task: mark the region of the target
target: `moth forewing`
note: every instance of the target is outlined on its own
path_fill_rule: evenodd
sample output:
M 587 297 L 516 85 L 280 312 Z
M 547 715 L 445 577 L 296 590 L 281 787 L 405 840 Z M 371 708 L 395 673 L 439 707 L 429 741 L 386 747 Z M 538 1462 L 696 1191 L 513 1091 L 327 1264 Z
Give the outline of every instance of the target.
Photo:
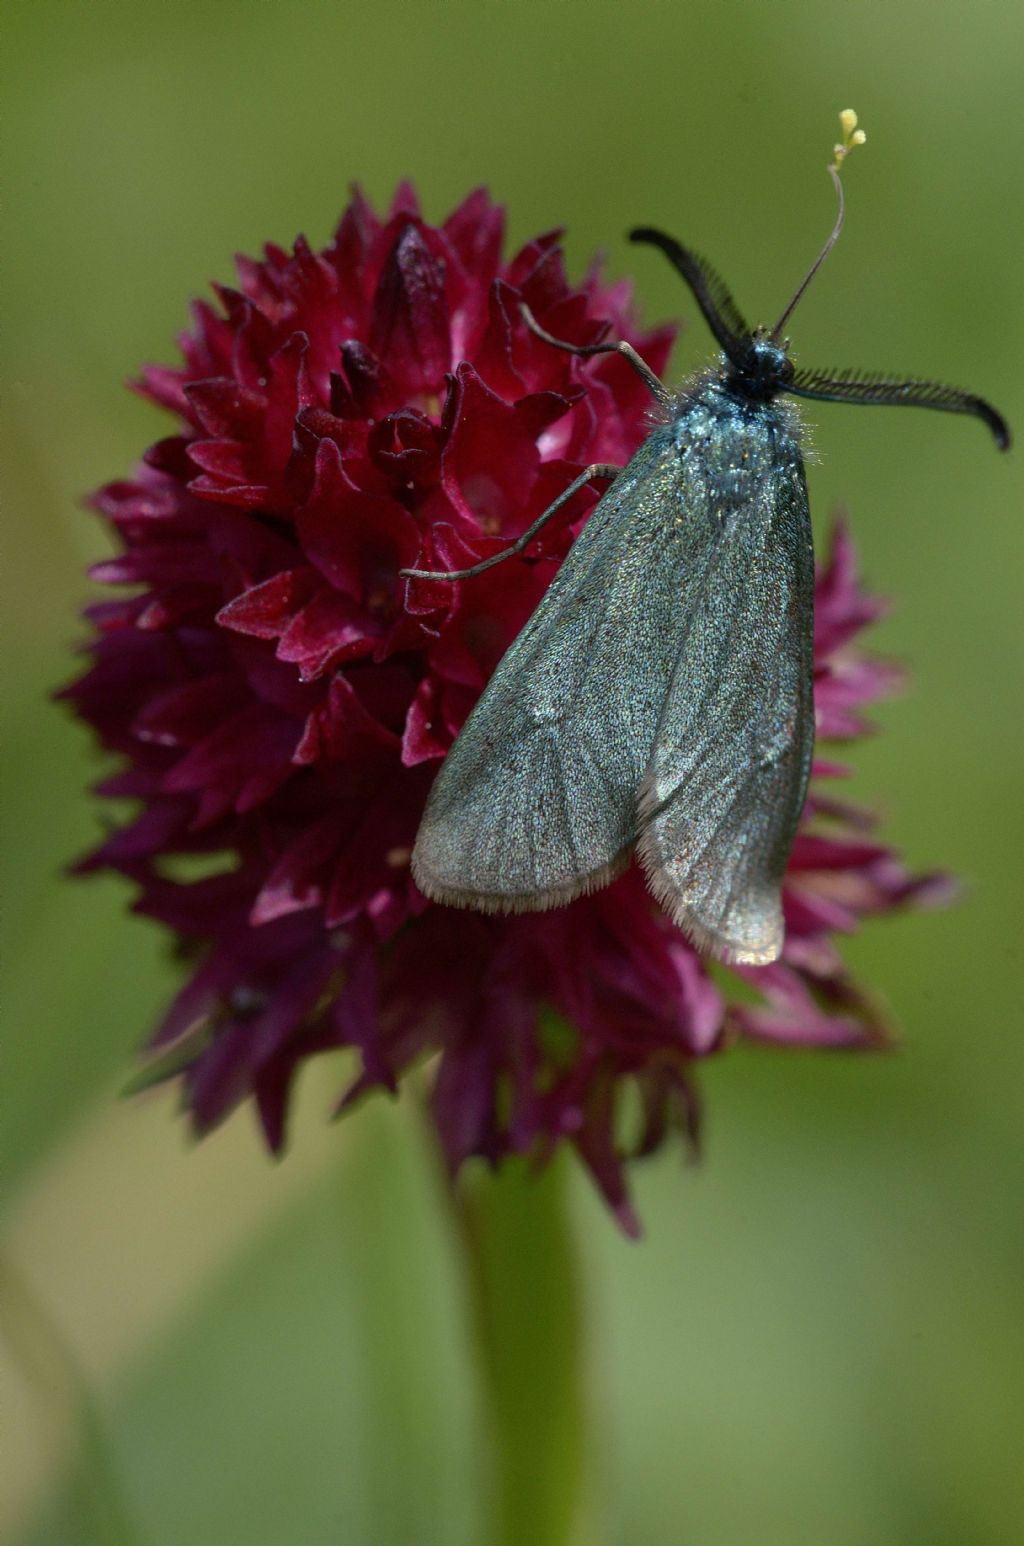
M 774 406 L 743 414 L 724 397 L 720 400 L 715 454 L 703 456 L 707 508 L 717 513 L 720 532 L 703 590 L 692 606 L 641 790 L 638 852 L 656 896 L 699 948 L 728 961 L 765 965 L 780 955 L 784 934 L 780 887 L 806 796 L 813 750 L 813 558 L 809 509 L 799 448 L 790 415 Z
M 431 793 L 414 849 L 412 870 L 421 889 L 435 900 L 492 911 L 536 910 L 556 906 L 607 883 L 627 863 L 637 837 L 637 797 L 676 662 L 680 626 L 702 567 L 705 539 L 689 517 L 693 471 L 679 453 L 675 424 L 656 427 L 592 513 L 533 616 L 502 660 L 442 765 Z

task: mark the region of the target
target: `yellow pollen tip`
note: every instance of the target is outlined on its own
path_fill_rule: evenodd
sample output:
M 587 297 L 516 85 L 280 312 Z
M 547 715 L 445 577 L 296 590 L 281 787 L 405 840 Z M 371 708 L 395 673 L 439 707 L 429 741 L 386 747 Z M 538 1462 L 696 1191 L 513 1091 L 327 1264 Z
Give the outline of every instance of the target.
M 840 111 L 839 117 L 842 139 L 833 148 L 833 167 L 836 171 L 840 170 L 845 159 L 852 149 L 866 142 L 866 135 L 864 130 L 858 127 L 858 114 L 851 108 Z

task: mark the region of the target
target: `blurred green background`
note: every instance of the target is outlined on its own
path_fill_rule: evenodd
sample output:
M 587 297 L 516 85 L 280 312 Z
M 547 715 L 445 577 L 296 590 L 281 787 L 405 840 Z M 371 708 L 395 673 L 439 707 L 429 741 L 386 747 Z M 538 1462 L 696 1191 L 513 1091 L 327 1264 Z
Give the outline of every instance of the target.
M 59 866 L 91 842 L 98 820 L 83 791 L 100 771 L 86 740 L 45 697 L 68 673 L 86 562 L 104 551 L 100 526 L 76 506 L 82 491 L 127 469 L 164 423 L 120 384 L 146 360 L 170 360 L 188 299 L 266 240 L 325 239 L 355 177 L 378 203 L 411 174 L 435 220 L 480 181 L 509 205 L 512 241 L 564 223 L 576 274 L 597 247 L 633 273 L 647 320 L 693 311 L 664 262 L 622 241 L 633 222 L 660 224 L 709 254 L 751 316 L 774 318 L 826 233 L 833 209 L 824 168 L 841 106 L 856 106 L 869 139 L 847 170 L 848 230 L 792 324 L 798 359 L 934 375 L 988 395 L 1024 434 L 1020 110 L 1024 17 L 1017 0 L 836 4 L 815 0 L 519 4 L 371 0 L 13 3 L 6 28 L 7 189 L 4 465 L 8 545 L 4 1187 L 2 1404 L 8 1433 L 0 1460 L 0 1534 L 24 1546 L 483 1543 L 481 1403 L 455 1257 L 412 1103 L 371 1105 L 342 1127 L 325 1122 L 340 1070 L 310 1071 L 286 1162 L 265 1159 L 246 1112 L 197 1150 L 188 1144 L 170 1096 L 118 1101 L 132 1055 L 174 980 L 157 932 L 126 916 L 127 886 L 60 882 Z M 705 1071 L 709 1137 L 699 1169 L 668 1152 L 636 1176 L 646 1242 L 628 1246 L 578 1177 L 570 1193 L 583 1262 L 596 1459 L 590 1539 L 599 1546 L 946 1546 L 1020 1541 L 1024 1346 L 1021 1285 L 1021 581 L 1024 544 L 1019 453 L 999 457 L 981 425 L 944 416 L 818 407 L 810 484 L 819 534 L 837 500 L 848 503 L 869 581 L 899 601 L 873 642 L 912 664 L 912 692 L 876 716 L 885 732 L 859 749 L 857 791 L 889 811 L 888 832 L 917 866 L 946 865 L 967 883 L 956 909 L 875 924 L 848 951 L 905 1028 L 903 1051 L 880 1059 L 736 1051 Z M 681 374 L 710 353 L 698 320 L 676 351 Z

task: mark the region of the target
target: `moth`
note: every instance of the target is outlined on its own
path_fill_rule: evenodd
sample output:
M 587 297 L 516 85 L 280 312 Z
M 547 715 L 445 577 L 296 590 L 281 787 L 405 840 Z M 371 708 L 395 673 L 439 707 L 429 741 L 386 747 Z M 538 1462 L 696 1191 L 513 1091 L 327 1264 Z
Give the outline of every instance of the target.
M 655 896 L 698 949 L 727 962 L 766 964 L 779 957 L 785 939 L 780 889 L 809 784 L 814 738 L 812 665 L 814 557 L 799 424 L 787 397 L 925 407 L 980 417 L 1004 450 L 1011 439 L 1004 417 L 975 394 L 920 380 L 796 368 L 782 328 L 838 237 L 843 222 L 842 157 L 864 137 L 849 111 L 830 167 L 839 209 L 829 238 L 774 329 L 749 328 L 725 284 L 702 258 L 657 229 L 635 228 L 629 239 L 659 247 L 686 282 L 722 354 L 672 394 L 627 342 L 569 345 L 544 332 L 524 307 L 526 322 L 549 344 L 584 356 L 617 349 L 643 377 L 660 412 L 656 425 L 625 468 L 590 465 L 511 547 L 463 571 L 402 570 L 411 579 L 466 580 L 523 549 L 575 492 L 593 478 L 612 478 L 536 610 L 503 658 L 440 768 L 423 815 L 411 862 L 420 890 L 438 902 L 486 911 L 529 911 L 557 907 L 609 883 L 637 854 Z

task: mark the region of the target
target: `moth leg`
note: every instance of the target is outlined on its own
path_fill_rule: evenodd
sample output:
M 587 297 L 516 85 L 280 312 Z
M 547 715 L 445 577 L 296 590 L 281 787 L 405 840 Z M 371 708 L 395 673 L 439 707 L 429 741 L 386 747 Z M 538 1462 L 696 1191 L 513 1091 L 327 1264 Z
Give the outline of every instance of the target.
M 627 341 L 603 342 L 586 345 L 576 345 L 557 338 L 540 326 L 526 302 L 520 302 L 519 310 L 527 326 L 538 338 L 552 346 L 576 355 L 585 357 L 605 353 L 618 352 L 624 357 L 640 377 L 662 407 L 667 408 L 673 404 L 673 395 L 664 385 L 649 365 Z
M 596 477 L 614 479 L 622 469 L 617 464 L 597 463 L 587 467 L 572 482 L 520 536 L 504 550 L 487 558 L 468 568 L 452 571 L 425 571 L 417 569 L 403 568 L 398 572 L 402 577 L 444 581 L 460 580 L 475 576 L 517 554 L 521 554 L 537 534 L 568 500 L 592 479 Z

